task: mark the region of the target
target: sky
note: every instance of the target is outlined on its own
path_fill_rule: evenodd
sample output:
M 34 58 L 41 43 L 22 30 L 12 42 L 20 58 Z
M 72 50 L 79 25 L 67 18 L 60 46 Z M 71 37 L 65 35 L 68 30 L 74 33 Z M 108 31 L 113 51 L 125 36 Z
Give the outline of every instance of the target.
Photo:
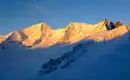
M 25 28 L 38 23 L 45 22 L 55 29 L 65 27 L 71 22 L 79 22 L 84 23 L 95 24 L 101 21 L 105 18 L 110 19 L 108 20 L 114 21 L 119 20 L 126 24 L 130 24 L 130 4 L 129 6 L 130 0 L 0 0 L 0 35 L 3 35 L 13 31 Z

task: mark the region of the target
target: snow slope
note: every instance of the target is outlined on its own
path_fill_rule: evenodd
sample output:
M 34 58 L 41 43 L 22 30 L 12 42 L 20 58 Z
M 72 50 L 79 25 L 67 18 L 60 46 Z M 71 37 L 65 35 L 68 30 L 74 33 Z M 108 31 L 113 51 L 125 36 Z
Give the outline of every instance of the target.
M 130 33 L 126 33 L 126 34 L 118 38 L 109 41 L 97 42 L 84 39 L 74 44 L 69 44 L 55 45 L 51 47 L 43 49 L 29 49 L 29 48 L 18 43 L 14 43 L 6 44 L 5 48 L 0 50 L 0 65 L 1 63 L 0 70 L 0 79 L 3 80 L 87 80 L 115 80 L 129 80 L 130 78 L 130 53 L 129 55 L 130 49 L 130 37 L 129 35 Z M 44 73 L 49 70 L 53 70 L 48 73 Z M 51 61 L 49 60 L 52 59 Z M 46 66 L 47 68 L 44 67 Z
M 49 48 L 41 49 L 31 49 L 24 45 L 23 45 L 20 43 L 16 41 L 12 40 L 12 36 L 11 38 L 9 38 L 0 44 L 0 66 L 1 64 L 0 69 L 0 79 L 3 80 L 32 80 L 35 76 L 36 75 L 38 74 L 38 70 L 39 70 L 43 63 L 47 62 L 50 58 L 56 58 L 61 56 L 61 55 L 70 50 L 67 48 L 63 45 L 56 45 Z M 71 51 L 72 46 L 69 47 Z
M 130 33 L 127 33 L 121 37 L 118 38 L 110 41 L 102 42 L 99 43 L 91 41 L 84 41 L 75 46 L 72 51 L 66 53 L 62 56 L 60 57 L 62 62 L 59 64 L 56 63 L 51 65 L 47 65 L 47 63 L 43 64 L 41 71 L 43 76 L 40 78 L 36 80 L 43 80 L 41 79 L 50 80 L 129 80 L 130 78 L 130 53 L 129 55 L 130 49 Z M 54 68 L 54 71 L 51 72 L 47 74 L 47 73 L 44 72 L 50 68 L 52 70 Z M 69 61 L 73 61 L 66 66 L 68 67 L 62 68 L 62 65 L 66 65 Z M 61 58 L 65 55 L 69 55 L 68 56 L 65 60 Z M 45 64 L 47 67 L 48 68 L 46 69 L 44 68 Z M 77 56 L 78 53 L 78 56 L 81 55 L 78 59 Z M 55 68 L 56 66 L 57 68 L 56 70 Z M 76 47 L 76 52 L 75 50 Z M 75 59 L 76 56 L 76 61 Z M 55 61 L 57 60 L 56 58 Z M 51 62 L 49 63 L 51 64 Z

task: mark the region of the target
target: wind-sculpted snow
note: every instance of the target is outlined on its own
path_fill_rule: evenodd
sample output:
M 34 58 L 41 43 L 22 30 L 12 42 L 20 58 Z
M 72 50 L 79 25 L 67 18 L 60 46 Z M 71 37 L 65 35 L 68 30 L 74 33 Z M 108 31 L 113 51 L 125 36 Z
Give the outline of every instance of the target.
M 86 40 L 86 43 L 79 43 L 74 46 L 72 50 L 63 54 L 64 55 L 56 59 L 49 59 L 51 60 L 46 63 L 42 65 L 42 69 L 39 70 L 39 75 L 43 75 L 48 74 L 58 69 L 60 69 L 69 68 L 72 63 L 77 59 L 81 57 L 79 56 L 81 56 L 86 53 L 87 53 L 87 48 L 94 43 L 93 41 L 89 41 L 87 42 Z

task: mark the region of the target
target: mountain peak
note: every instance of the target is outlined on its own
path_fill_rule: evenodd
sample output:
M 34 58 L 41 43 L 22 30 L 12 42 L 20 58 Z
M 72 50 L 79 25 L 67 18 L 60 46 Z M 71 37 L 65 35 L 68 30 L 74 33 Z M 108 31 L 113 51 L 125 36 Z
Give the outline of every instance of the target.
M 118 19 L 115 23 L 115 27 L 117 27 L 123 25 L 123 23 L 121 23 Z
M 90 39 L 98 41 L 102 41 L 97 38 L 98 37 L 102 37 L 103 33 L 105 37 L 106 36 L 110 36 L 110 33 L 112 37 L 113 36 L 115 37 L 106 38 L 107 40 L 112 39 L 117 36 L 120 35 L 122 35 L 127 32 L 126 26 L 122 24 L 122 23 L 118 21 L 115 23 L 114 23 L 109 20 L 105 18 L 105 19 L 100 22 L 96 24 L 90 24 L 84 23 L 72 22 L 65 28 L 63 29 L 59 29 L 55 30 L 51 28 L 48 24 L 44 22 L 37 24 L 31 26 L 27 28 L 13 32 L 12 31 L 12 35 L 8 36 L 10 37 L 14 39 L 12 40 L 21 41 L 24 45 L 31 46 L 29 45 L 34 46 L 35 43 L 35 46 L 38 45 L 42 46 L 47 45 L 53 45 L 57 43 L 74 43 L 83 39 Z M 109 23 L 113 23 L 116 27 L 109 30 L 106 28 L 113 25 Z M 6 38 L 2 37 L 0 38 L 5 38 L 0 40 L 3 40 L 8 39 L 5 37 Z M 116 30 L 116 34 L 112 34 L 115 32 Z M 102 35 L 97 35 L 97 34 L 101 34 Z
M 46 30 L 53 30 L 48 24 L 44 22 L 45 23 L 42 23 L 41 27 L 41 31 Z

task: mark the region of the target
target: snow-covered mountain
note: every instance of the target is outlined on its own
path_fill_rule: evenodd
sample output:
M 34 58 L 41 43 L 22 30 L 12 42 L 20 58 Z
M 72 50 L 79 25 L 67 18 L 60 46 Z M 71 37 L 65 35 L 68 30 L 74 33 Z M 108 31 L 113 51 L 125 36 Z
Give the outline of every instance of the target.
M 110 40 L 114 38 L 122 35 L 128 32 L 127 25 L 123 24 L 124 25 L 120 25 L 114 29 L 108 31 L 106 25 L 106 20 L 104 20 L 99 23 L 95 24 L 78 23 L 75 22 L 71 23 L 65 28 L 60 29 L 56 29 L 56 30 L 51 28 L 47 23 L 42 23 L 30 26 L 30 27 L 20 30 L 12 32 L 7 35 L 3 36 L 0 36 L 0 42 L 1 42 L 8 38 L 8 37 L 12 38 L 13 41 L 17 41 L 23 44 L 24 45 L 32 47 L 38 48 L 38 47 L 51 46 L 55 44 L 70 43 L 74 43 L 79 41 L 85 38 L 92 40 L 100 41 L 104 41 L 104 39 L 106 40 Z M 110 22 L 109 19 L 108 22 Z
M 75 23 L 71 23 L 65 28 L 55 30 L 51 28 L 48 24 L 44 23 L 37 24 L 27 28 L 20 30 L 12 32 L 6 35 L 0 37 L 0 65 L 1 63 L 0 70 L 0 79 L 3 80 L 129 80 L 130 78 L 130 43 L 130 34 L 129 30 L 130 30 L 129 26 L 124 24 L 118 25 L 115 23 L 116 27 L 113 29 L 108 30 L 107 27 L 112 25 L 108 23 L 112 22 L 108 20 L 106 24 L 106 19 L 104 20 L 97 24 Z

